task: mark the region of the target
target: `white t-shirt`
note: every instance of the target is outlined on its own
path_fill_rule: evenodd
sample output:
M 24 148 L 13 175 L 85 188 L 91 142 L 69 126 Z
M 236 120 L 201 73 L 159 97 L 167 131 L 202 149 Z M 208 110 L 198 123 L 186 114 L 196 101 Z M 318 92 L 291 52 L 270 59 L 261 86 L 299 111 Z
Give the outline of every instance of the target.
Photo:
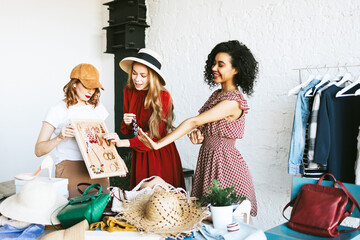
M 52 137 L 56 136 L 60 133 L 62 126 L 70 124 L 70 119 L 83 119 L 104 120 L 108 117 L 109 113 L 100 102 L 96 108 L 92 105 L 74 106 L 66 107 L 66 103 L 64 101 L 60 101 L 49 109 L 44 121 L 52 125 L 55 129 Z M 76 141 L 75 137 L 71 138 L 66 138 L 57 145 L 56 150 L 56 157 L 55 164 L 57 164 L 64 160 L 71 160 L 76 161 L 83 160 L 81 153 Z

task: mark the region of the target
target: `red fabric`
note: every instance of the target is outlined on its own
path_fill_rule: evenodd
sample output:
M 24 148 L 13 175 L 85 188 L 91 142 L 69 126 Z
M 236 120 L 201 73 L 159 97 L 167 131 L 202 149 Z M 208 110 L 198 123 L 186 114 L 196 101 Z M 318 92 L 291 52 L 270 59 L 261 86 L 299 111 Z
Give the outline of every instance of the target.
M 135 187 L 140 181 L 151 176 L 158 176 L 168 183 L 176 187 L 181 187 L 185 189 L 185 184 L 181 161 L 181 160 L 174 142 L 158 150 L 152 150 L 148 148 L 136 137 L 129 140 L 131 149 L 133 147 L 131 168 L 130 185 L 131 188 Z M 148 91 L 143 91 L 133 90 L 126 87 L 124 89 L 124 104 L 123 109 L 124 113 L 132 113 L 136 115 L 137 125 L 142 128 L 145 132 L 149 131 L 148 122 L 152 112 L 150 109 L 145 109 L 144 102 Z M 160 96 L 163 110 L 163 117 L 167 118 L 171 105 L 170 95 L 167 91 L 162 91 Z M 121 124 L 121 132 L 126 135 L 129 135 L 133 133 L 133 128 L 131 123 L 128 127 L 123 121 Z M 160 136 L 164 138 L 167 134 L 164 122 L 160 122 L 159 128 Z

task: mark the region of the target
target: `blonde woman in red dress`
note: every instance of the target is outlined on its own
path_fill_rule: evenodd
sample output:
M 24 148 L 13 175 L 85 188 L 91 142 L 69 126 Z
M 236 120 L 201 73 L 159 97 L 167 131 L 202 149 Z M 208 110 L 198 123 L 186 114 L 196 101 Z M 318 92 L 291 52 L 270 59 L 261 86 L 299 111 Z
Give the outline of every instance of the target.
M 121 125 L 121 132 L 125 135 L 130 135 L 134 133 L 135 137 L 130 139 L 120 139 L 116 133 L 110 133 L 104 136 L 104 138 L 113 142 L 119 147 L 132 147 L 132 157 L 130 183 L 130 188 L 134 187 L 142 180 L 151 176 L 159 176 L 166 182 L 176 187 L 180 187 L 185 188 L 184 178 L 181 161 L 176 146 L 172 143 L 163 148 L 158 150 L 154 150 L 147 147 L 138 139 L 136 126 L 139 126 L 147 133 L 149 137 L 155 141 L 166 136 L 169 130 L 173 129 L 173 106 L 171 97 L 169 93 L 165 88 L 165 80 L 161 71 L 161 57 L 155 52 L 149 49 L 140 49 L 137 56 L 124 58 L 120 63 L 120 67 L 129 74 L 128 84 L 124 89 L 124 103 L 123 108 L 124 116 Z
M 244 133 L 245 117 L 249 109 L 242 92 L 251 96 L 258 69 L 258 64 L 251 52 L 244 44 L 235 40 L 220 43 L 211 51 L 206 62 L 204 74 L 204 79 L 211 87 L 221 85 L 221 88 L 213 92 L 207 101 L 199 111 L 199 115 L 189 118 L 184 121 L 171 133 L 157 142 L 152 141 L 140 128 L 139 131 L 142 141 L 148 146 L 154 149 L 159 149 L 170 144 L 187 133 L 192 143 L 197 144 L 202 144 L 200 150 L 193 183 L 192 196 L 199 197 L 204 195 L 212 183 L 213 179 L 217 179 L 223 187 L 235 186 L 235 191 L 240 195 L 244 196 L 251 201 L 251 216 L 257 216 L 257 202 L 251 174 L 245 161 L 235 146 L 236 139 L 241 139 Z

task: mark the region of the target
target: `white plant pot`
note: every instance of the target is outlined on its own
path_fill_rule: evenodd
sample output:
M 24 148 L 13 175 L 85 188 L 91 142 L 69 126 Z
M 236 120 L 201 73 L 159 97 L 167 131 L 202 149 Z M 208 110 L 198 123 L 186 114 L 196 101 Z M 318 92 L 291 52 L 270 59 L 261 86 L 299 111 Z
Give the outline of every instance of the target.
M 227 225 L 233 222 L 232 221 L 233 206 L 210 206 L 210 208 L 213 224 L 215 229 L 227 230 Z

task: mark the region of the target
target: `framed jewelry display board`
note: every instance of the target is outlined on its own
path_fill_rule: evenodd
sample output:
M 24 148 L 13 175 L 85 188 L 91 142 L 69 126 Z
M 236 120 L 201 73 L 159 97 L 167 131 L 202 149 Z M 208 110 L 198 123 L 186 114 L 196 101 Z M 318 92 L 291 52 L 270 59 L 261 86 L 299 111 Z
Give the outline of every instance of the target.
M 88 171 L 91 179 L 101 178 L 115 176 L 119 176 L 124 177 L 128 171 L 124 161 L 119 155 L 114 144 L 111 142 L 104 139 L 103 137 L 108 131 L 104 122 L 105 121 L 96 120 L 71 119 L 71 123 L 75 130 L 75 137 L 86 165 Z

